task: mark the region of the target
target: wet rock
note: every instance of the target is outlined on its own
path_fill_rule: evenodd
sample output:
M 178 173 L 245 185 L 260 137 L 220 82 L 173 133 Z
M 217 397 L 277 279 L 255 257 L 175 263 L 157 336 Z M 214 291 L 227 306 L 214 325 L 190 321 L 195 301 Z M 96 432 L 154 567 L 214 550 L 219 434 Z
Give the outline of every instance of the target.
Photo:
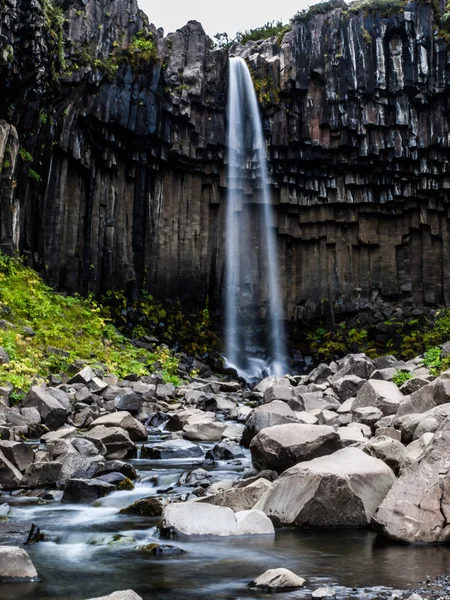
M 171 556 L 185 554 L 186 551 L 176 546 L 168 544 L 163 544 L 153 543 L 145 546 L 141 546 L 136 549 L 141 551 L 150 553 L 156 556 Z
M 296 589 L 304 586 L 306 581 L 289 570 L 284 568 L 277 568 L 268 570 L 250 583 L 248 587 L 274 592 L 285 590 Z
M 131 590 L 124 590 L 122 591 L 117 591 L 105 596 L 88 599 L 86 600 L 143 600 L 142 597 L 137 594 Z
M 332 427 L 316 425 L 294 424 L 286 424 L 267 428 L 260 431 L 250 444 L 253 465 L 260 470 L 270 469 L 280 473 L 302 461 L 307 461 L 327 454 L 331 454 L 342 447 L 339 437 Z
M 113 472 L 114 473 L 109 473 L 104 475 L 98 476 L 96 478 L 111 484 L 115 486 L 117 489 L 122 491 L 125 490 L 129 491 L 134 489 L 134 486 L 130 479 L 129 479 L 121 473 L 117 473 Z
M 119 514 L 123 514 L 143 516 L 152 517 L 161 516 L 164 505 L 160 498 L 152 497 L 148 498 L 144 498 L 136 501 L 132 504 L 127 507 L 123 508 L 119 511 Z
M 198 445 L 182 439 L 176 439 L 149 445 L 143 445 L 141 451 L 141 458 L 160 459 L 187 459 L 191 458 L 196 459 L 204 457 L 204 450 Z
M 133 441 L 147 441 L 147 433 L 145 427 L 128 412 L 124 411 L 120 411 L 114 413 L 108 414 L 98 418 L 90 424 L 90 428 L 92 429 L 98 426 L 121 428 L 125 430 Z
M 330 527 L 366 527 L 372 516 L 394 483 L 395 476 L 391 469 L 380 460 L 373 458 L 356 448 L 346 448 L 327 456 L 323 456 L 307 462 L 300 463 L 284 472 L 254 507 L 262 510 L 276 522 L 285 525 L 296 525 L 300 527 L 325 526 Z
M 10 521 L 6 522 L 0 521 L 0 546 L 9 545 L 23 545 L 39 541 L 40 537 L 40 532 L 39 527 L 32 523 L 22 523 Z
M 450 538 L 450 523 L 447 518 L 450 513 L 450 457 L 448 450 L 450 443 L 450 426 L 447 420 L 444 428 L 436 433 L 419 458 L 404 471 L 400 478 L 396 481 L 373 517 L 372 523 L 380 533 L 394 540 L 411 543 L 415 542 L 438 543 L 448 542 Z
M 210 450 L 206 454 L 206 459 L 217 461 L 225 461 L 237 459 L 245 457 L 241 449 L 237 444 L 233 444 L 221 442 L 217 444 Z
M 64 503 L 91 503 L 98 499 L 103 497 L 112 492 L 117 488 L 115 486 L 100 479 L 73 479 L 68 480 L 64 488 L 64 493 L 61 502 Z
M 168 504 L 164 509 L 162 516 L 161 535 L 206 536 L 266 535 L 274 535 L 274 530 L 272 524 L 265 514 L 260 511 L 252 510 L 235 513 L 229 508 L 194 502 Z
M 190 419 L 189 424 L 186 424 L 183 428 L 183 437 L 189 440 L 208 441 L 219 441 L 226 427 L 224 423 L 216 421 L 209 417 L 198 417 L 196 418 Z
M 38 576 L 37 572 L 27 552 L 21 548 L 14 546 L 0 546 L 0 582 L 17 581 L 33 581 L 37 580 Z
M 321 587 L 315 590 L 314 590 L 311 596 L 312 599 L 336 598 L 336 589 L 332 587 Z

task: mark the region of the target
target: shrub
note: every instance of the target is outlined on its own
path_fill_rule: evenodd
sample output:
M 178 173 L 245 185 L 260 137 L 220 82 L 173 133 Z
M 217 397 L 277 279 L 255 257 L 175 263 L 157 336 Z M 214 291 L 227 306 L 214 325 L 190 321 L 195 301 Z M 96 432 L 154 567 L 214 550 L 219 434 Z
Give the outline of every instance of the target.
M 404 383 L 413 377 L 411 373 L 408 371 L 397 371 L 393 378 L 393 383 L 397 385 L 399 388 Z

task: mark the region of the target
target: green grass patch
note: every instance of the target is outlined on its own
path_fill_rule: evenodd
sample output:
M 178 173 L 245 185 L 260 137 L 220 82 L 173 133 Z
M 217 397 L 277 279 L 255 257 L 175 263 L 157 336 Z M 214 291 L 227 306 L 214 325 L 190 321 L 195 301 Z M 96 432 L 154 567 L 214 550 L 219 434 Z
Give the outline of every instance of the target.
M 134 373 L 140 376 L 147 375 L 157 370 L 162 373 L 164 380 L 179 384 L 177 375 L 178 359 L 165 345 L 159 345 L 154 352 L 135 347 L 127 337 L 120 333 L 107 317 L 107 310 L 92 297 L 68 296 L 54 292 L 31 268 L 25 266 L 19 258 L 12 258 L 0 253 L 0 344 L 8 353 L 11 363 L 0 366 L 0 383 L 11 383 L 16 390 L 28 390 L 34 381 L 40 381 L 53 373 L 65 373 L 74 363 L 78 365 L 87 364 L 100 366 L 104 371 L 122 377 Z

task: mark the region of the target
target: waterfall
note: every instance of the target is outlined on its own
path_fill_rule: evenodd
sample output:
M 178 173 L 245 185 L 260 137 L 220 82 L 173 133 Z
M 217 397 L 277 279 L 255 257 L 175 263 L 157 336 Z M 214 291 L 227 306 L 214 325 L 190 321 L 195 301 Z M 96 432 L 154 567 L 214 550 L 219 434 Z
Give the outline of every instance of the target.
M 228 128 L 228 166 L 226 250 L 226 360 L 229 366 L 235 367 L 239 374 L 247 379 L 260 376 L 263 371 L 279 376 L 286 372 L 286 355 L 279 285 L 279 278 L 275 231 L 268 180 L 265 145 L 257 98 L 249 70 L 244 60 L 239 57 L 231 57 L 229 63 Z M 248 351 L 242 335 L 245 322 L 243 312 L 248 313 L 248 307 L 255 306 L 252 287 L 255 282 L 255 268 L 262 288 L 266 290 L 269 314 L 267 332 L 267 348 L 268 360 L 257 359 L 255 354 Z M 260 197 L 256 214 L 244 209 L 244 195 L 256 173 Z M 259 235 L 254 235 L 255 219 L 260 224 Z

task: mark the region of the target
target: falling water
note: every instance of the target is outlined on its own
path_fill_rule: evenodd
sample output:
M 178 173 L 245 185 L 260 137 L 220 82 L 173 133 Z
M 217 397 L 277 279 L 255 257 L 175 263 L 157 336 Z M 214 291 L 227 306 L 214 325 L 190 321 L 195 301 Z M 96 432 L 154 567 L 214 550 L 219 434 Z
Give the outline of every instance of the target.
M 228 188 L 227 205 L 226 284 L 227 288 L 226 299 L 226 355 L 227 363 L 237 369 L 238 373 L 246 378 L 258 376 L 264 370 L 274 375 L 282 375 L 285 370 L 286 352 L 285 348 L 278 275 L 278 267 L 275 232 L 267 173 L 267 165 L 264 138 L 257 100 L 250 73 L 244 59 L 234 56 L 230 61 L 228 108 Z M 266 275 L 268 280 L 269 320 L 268 350 L 270 361 L 252 359 L 246 352 L 241 341 L 240 331 L 242 327 L 241 306 L 251 303 L 251 269 L 257 250 L 251 236 L 251 212 L 242 210 L 244 189 L 246 185 L 246 170 L 256 168 L 260 181 L 262 204 L 257 205 L 262 212 L 262 226 L 259 237 L 259 242 L 263 250 L 267 273 L 263 273 L 260 267 L 258 271 L 261 278 Z

